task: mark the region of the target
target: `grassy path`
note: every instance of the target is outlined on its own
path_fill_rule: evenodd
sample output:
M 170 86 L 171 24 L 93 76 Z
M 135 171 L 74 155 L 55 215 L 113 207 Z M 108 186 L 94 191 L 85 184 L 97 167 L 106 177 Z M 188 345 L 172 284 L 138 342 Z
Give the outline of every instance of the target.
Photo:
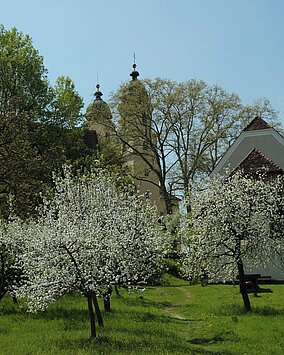
M 143 292 L 129 294 L 123 289 L 121 298 L 113 297 L 112 304 L 113 311 L 109 314 L 104 314 L 105 328 L 99 330 L 99 338 L 93 342 L 89 338 L 89 322 L 85 298 L 80 295 L 65 296 L 49 308 L 46 312 L 36 315 L 27 314 L 17 306 L 7 297 L 0 304 L 0 355 L 63 354 L 148 354 L 208 354 L 284 355 L 284 285 L 270 285 L 271 292 L 262 293 L 256 298 L 252 296 L 251 300 L 254 312 L 250 314 L 244 314 L 238 289 L 228 285 L 196 286 L 189 286 L 181 281 L 175 280 L 169 286 L 149 287 Z

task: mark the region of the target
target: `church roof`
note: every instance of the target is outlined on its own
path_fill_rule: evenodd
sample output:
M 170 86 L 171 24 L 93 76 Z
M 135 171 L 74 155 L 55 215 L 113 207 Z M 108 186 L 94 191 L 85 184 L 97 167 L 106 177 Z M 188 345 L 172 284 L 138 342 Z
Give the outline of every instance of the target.
M 240 168 L 244 170 L 244 172 L 248 173 L 253 172 L 261 172 L 259 171 L 266 172 L 283 172 L 283 170 L 276 164 L 270 159 L 263 154 L 262 152 L 255 148 L 245 157 L 245 159 L 239 164 L 238 168 Z
M 257 167 L 259 171 L 261 166 L 271 172 L 284 172 L 284 137 L 260 117 L 255 117 L 250 123 L 241 133 L 232 145 L 217 163 L 211 174 L 211 175 L 220 174 L 226 174 L 228 170 L 232 172 L 242 165 L 242 167 L 246 170 L 256 171 Z
M 103 96 L 102 92 L 99 90 L 100 86 L 101 85 L 97 84 L 97 91 L 94 93 L 95 99 L 87 108 L 86 113 L 86 117 L 88 121 L 96 122 L 101 123 L 105 122 L 106 120 L 108 121 L 112 119 L 112 115 L 108 104 L 103 100 L 102 100 L 101 96 Z
M 244 130 L 245 131 L 251 131 L 253 130 L 268 129 L 272 127 L 265 121 L 260 117 L 258 116 L 252 120 Z

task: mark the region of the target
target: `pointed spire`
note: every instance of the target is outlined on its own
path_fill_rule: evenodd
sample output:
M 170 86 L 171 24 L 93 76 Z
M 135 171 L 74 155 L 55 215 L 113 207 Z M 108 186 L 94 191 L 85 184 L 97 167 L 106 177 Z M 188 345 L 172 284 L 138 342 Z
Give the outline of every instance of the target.
M 132 78 L 132 80 L 137 80 L 138 76 L 140 75 L 138 71 L 136 71 L 136 68 L 137 66 L 135 62 L 136 60 L 135 52 L 133 55 L 134 63 L 132 67 L 133 67 L 133 70 L 131 74 L 130 75 Z
M 94 94 L 94 95 L 97 101 L 98 100 L 102 100 L 101 97 L 102 96 L 103 96 L 102 92 L 98 89 L 100 89 L 100 85 L 98 83 L 96 86 L 97 90 Z

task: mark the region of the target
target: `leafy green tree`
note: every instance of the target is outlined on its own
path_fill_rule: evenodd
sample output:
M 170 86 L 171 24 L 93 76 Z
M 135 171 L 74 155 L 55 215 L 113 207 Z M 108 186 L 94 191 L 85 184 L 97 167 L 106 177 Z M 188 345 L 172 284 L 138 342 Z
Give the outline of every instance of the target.
M 75 89 L 75 85 L 69 76 L 60 76 L 57 80 L 53 89 L 54 99 L 51 106 L 52 113 L 51 117 L 52 123 L 57 125 L 63 128 L 68 128 L 70 129 L 76 127 L 80 124 L 82 119 L 82 115 L 81 110 L 84 106 L 83 101 Z
M 14 113 L 19 114 L 24 112 L 28 112 L 30 120 L 37 120 L 44 115 L 46 107 L 50 101 L 51 95 L 50 89 L 47 77 L 47 71 L 43 64 L 43 59 L 38 52 L 33 46 L 31 38 L 14 28 L 7 30 L 2 26 L 0 26 L 0 114 L 5 115 L 10 108 L 14 107 Z
M 18 114 L 18 119 L 16 122 L 14 113 L 10 112 L 4 116 L 0 115 L 0 162 L 1 166 L 0 175 L 0 213 L 3 217 L 7 218 L 9 214 L 9 206 L 11 202 L 15 213 L 22 217 L 26 217 L 34 211 L 34 207 L 39 203 L 39 192 L 44 189 L 44 176 L 42 176 L 43 167 L 42 162 L 42 157 L 38 154 L 38 150 L 32 144 L 29 139 L 30 134 L 27 128 L 28 118 L 23 114 Z
M 21 33 L 15 27 L 8 31 L 0 25 L 0 151 L 0 161 L 1 165 L 0 180 L 0 213 L 7 218 L 8 212 L 8 205 L 11 200 L 16 213 L 22 217 L 26 216 L 31 213 L 38 200 L 38 192 L 43 189 L 42 183 L 44 179 L 42 172 L 42 160 L 35 143 L 32 139 L 32 131 L 35 123 L 43 120 L 47 113 L 47 108 L 52 96 L 47 77 L 47 72 L 43 64 L 43 59 L 33 45 L 30 37 Z
M 228 93 L 216 85 L 210 86 L 203 81 L 191 80 L 176 85 L 173 104 L 168 115 L 172 123 L 172 132 L 170 139 L 167 143 L 172 149 L 176 158 L 177 163 L 174 170 L 171 175 L 171 182 L 175 190 L 180 190 L 187 201 L 191 194 L 192 186 L 201 175 L 209 173 L 220 156 L 229 145 L 231 140 L 235 134 L 234 127 L 238 121 L 238 115 L 242 106 L 238 95 Z M 188 213 L 190 210 L 190 204 L 187 205 Z
M 38 193 L 52 187 L 52 171 L 56 171 L 61 168 L 62 164 L 68 162 L 72 163 L 85 156 L 93 154 L 84 143 L 83 132 L 77 127 L 82 117 L 81 110 L 84 102 L 75 89 L 75 85 L 69 77 L 59 77 L 52 89 L 47 78 L 47 71 L 43 64 L 43 59 L 33 45 L 30 37 L 21 33 L 15 27 L 8 31 L 1 25 L 0 30 L 0 159 L 1 166 L 0 179 L 0 213 L 7 218 L 8 212 L 8 205 L 11 200 L 16 214 L 24 218 L 31 214 L 40 201 Z

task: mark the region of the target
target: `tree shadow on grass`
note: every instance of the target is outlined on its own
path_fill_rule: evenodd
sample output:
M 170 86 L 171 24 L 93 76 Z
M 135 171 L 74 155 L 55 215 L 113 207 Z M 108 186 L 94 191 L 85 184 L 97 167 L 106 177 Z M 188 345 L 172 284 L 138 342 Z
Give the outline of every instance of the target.
M 258 306 L 254 307 L 252 304 L 252 312 L 247 312 L 244 307 L 243 305 L 224 305 L 221 307 L 217 307 L 214 312 L 215 315 L 228 316 L 237 317 L 235 316 L 250 315 L 272 316 L 278 316 L 276 315 L 283 316 L 284 314 L 284 308 L 280 309 L 277 309 L 273 307 L 265 306 Z
M 258 306 L 258 307 L 253 308 L 253 312 L 251 313 L 263 316 L 284 316 L 284 308 L 282 309 L 276 309 L 273 307 L 265 306 L 261 306 L 263 307 Z
M 154 354 L 172 353 L 173 354 L 192 354 L 209 355 L 218 354 L 218 351 L 214 351 L 203 347 L 205 345 L 210 346 L 225 341 L 234 336 L 231 334 L 217 335 L 211 338 L 186 340 L 178 336 L 175 330 L 175 324 L 187 322 L 199 321 L 195 319 L 180 319 L 174 318 L 170 315 L 156 314 L 155 311 L 147 311 L 141 307 L 141 309 L 129 309 L 117 310 L 109 314 L 105 314 L 105 325 L 104 329 L 98 329 L 98 338 L 92 341 L 86 337 L 82 339 L 67 339 L 67 334 L 59 340 L 55 341 L 56 348 L 72 353 L 72 351 L 86 351 L 91 353 L 110 354 L 120 353 L 145 354 L 149 353 Z M 67 330 L 76 330 L 76 324 L 69 323 Z M 223 351 L 222 354 L 226 355 L 230 355 L 230 352 Z M 86 329 L 86 335 L 90 329 Z
M 203 340 L 194 339 L 190 341 L 185 341 L 184 339 L 178 338 L 174 332 L 170 332 L 155 331 L 155 336 L 153 336 L 152 330 L 143 329 L 139 330 L 135 329 L 126 329 L 122 327 L 117 331 L 109 330 L 109 334 L 99 335 L 97 339 L 93 340 L 85 338 L 86 339 L 61 339 L 55 343 L 57 349 L 73 351 L 76 349 L 77 352 L 84 351 L 90 351 L 90 353 L 110 354 L 114 354 L 118 353 L 123 354 L 129 353 L 134 354 L 161 354 L 165 353 L 180 354 L 192 354 L 209 355 L 218 354 L 218 352 L 209 350 L 209 349 L 200 348 L 200 345 L 209 345 L 222 341 L 219 339 Z M 222 355 L 230 355 L 233 353 L 222 351 Z
M 192 344 L 201 345 L 207 345 L 224 342 L 227 341 L 234 341 L 238 340 L 238 336 L 237 335 L 234 331 L 229 330 L 227 331 L 222 331 L 222 333 L 216 334 L 215 335 L 211 337 L 195 338 L 186 341 Z
M 123 299 L 123 303 L 129 306 L 134 306 L 141 305 L 146 307 L 151 306 L 158 308 L 171 307 L 178 307 L 178 305 L 170 302 L 163 301 L 159 301 L 149 300 L 143 297 L 144 296 L 140 296 L 136 298 L 125 298 Z
M 265 288 L 259 287 L 257 291 L 257 293 L 273 293 L 273 291 L 269 288 Z
M 15 316 L 20 314 L 24 314 L 25 312 L 20 308 L 16 305 L 15 306 L 3 305 L 5 306 L 0 307 L 0 316 L 10 316 L 14 315 Z
M 43 319 L 47 321 L 58 320 L 62 319 L 68 321 L 82 319 L 80 320 L 85 320 L 89 318 L 88 310 L 72 308 L 67 309 L 63 307 L 55 307 L 53 308 L 49 308 L 42 312 L 36 313 L 37 314 L 32 314 L 31 316 L 36 319 Z
M 196 338 L 192 338 L 194 339 L 187 340 L 187 342 L 193 345 L 199 346 L 208 346 L 216 344 L 221 344 L 221 346 L 223 342 L 233 341 L 234 342 L 238 340 L 238 336 L 232 331 L 226 331 L 221 333 L 210 337 Z M 222 350 L 222 352 L 212 352 L 215 354 L 221 354 L 226 355 L 233 354 L 233 353 L 227 350 Z

